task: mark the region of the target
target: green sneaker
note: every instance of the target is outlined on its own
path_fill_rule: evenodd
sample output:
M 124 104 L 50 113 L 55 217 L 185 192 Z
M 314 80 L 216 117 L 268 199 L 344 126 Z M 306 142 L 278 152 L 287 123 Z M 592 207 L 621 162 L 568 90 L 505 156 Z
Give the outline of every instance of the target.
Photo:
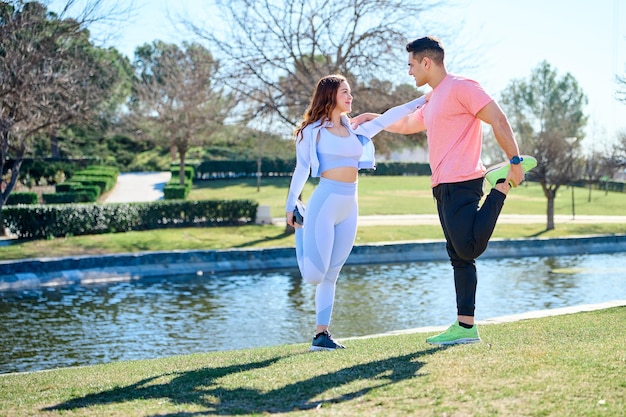
M 485 177 L 493 188 L 499 180 L 502 179 L 502 180 L 506 179 L 510 167 L 510 163 L 511 162 L 508 161 L 495 165 L 487 169 Z M 537 166 L 537 161 L 534 157 L 527 155 L 521 155 L 521 163 L 524 173 L 528 172 L 533 168 Z
M 452 325 L 447 330 L 440 334 L 426 339 L 427 343 L 435 345 L 444 345 L 465 344 L 479 342 L 480 340 L 476 324 L 471 329 L 467 329 L 459 325 L 458 320 Z

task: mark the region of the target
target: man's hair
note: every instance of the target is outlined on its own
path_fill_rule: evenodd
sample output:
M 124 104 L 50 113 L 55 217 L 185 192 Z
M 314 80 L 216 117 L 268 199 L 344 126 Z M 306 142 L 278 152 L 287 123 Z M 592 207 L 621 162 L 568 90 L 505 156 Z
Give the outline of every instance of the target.
M 442 66 L 444 59 L 444 49 L 440 40 L 433 36 L 428 36 L 411 41 L 406 46 L 407 52 L 412 53 L 413 58 L 420 58 L 426 56 L 436 63 Z

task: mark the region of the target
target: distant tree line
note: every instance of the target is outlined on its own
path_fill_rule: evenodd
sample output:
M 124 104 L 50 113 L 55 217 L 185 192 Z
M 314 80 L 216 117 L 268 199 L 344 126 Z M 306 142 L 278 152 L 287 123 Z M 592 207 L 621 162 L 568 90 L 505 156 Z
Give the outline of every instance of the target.
M 177 45 L 156 40 L 137 48 L 131 60 L 114 49 L 98 47 L 90 36 L 89 26 L 111 16 L 112 10 L 105 10 L 106 0 L 85 0 L 79 12 L 72 12 L 79 3 L 68 0 L 58 13 L 50 10 L 43 1 L 0 0 L 0 155 L 1 161 L 0 210 L 16 185 L 21 185 L 20 169 L 24 158 L 91 158 L 123 170 L 168 170 L 171 162 L 179 163 L 182 183 L 185 163 L 219 159 L 264 161 L 268 158 L 292 159 L 294 150 L 291 131 L 301 118 L 317 80 L 328 73 L 341 73 L 349 78 L 355 98 L 354 112 L 381 111 L 422 94 L 406 78 L 398 79 L 390 74 L 406 60 L 403 44 L 416 33 L 431 33 L 424 14 L 448 6 L 446 1 L 363 0 L 329 8 L 325 0 L 255 2 L 251 0 L 217 0 L 221 25 L 199 26 L 190 21 L 184 22 L 194 39 Z M 582 176 L 593 178 L 609 176 L 626 166 L 626 139 L 622 136 L 616 146 L 586 157 L 579 150 L 587 120 L 583 110 L 587 99 L 570 73 L 559 79 L 554 69 L 544 61 L 527 80 L 513 80 L 501 98 L 524 152 L 537 156 L 540 164 L 533 177 L 542 183 L 549 207 L 558 187 Z M 383 133 L 376 137 L 377 152 L 387 154 L 394 150 L 424 144 L 424 134 L 407 136 Z M 456 29 L 437 27 L 435 32 L 445 39 L 452 39 Z M 407 16 L 411 16 L 411 33 L 407 33 Z

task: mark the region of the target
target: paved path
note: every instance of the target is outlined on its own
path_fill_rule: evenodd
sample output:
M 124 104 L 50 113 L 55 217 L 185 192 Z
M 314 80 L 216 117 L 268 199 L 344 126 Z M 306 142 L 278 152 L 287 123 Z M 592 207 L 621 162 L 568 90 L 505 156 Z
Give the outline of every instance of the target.
M 359 226 L 387 225 L 389 226 L 393 225 L 397 226 L 406 225 L 438 225 L 439 222 L 437 214 L 424 214 L 420 215 L 381 215 L 359 216 Z M 555 224 L 583 224 L 606 223 L 626 224 L 626 216 L 602 216 L 578 215 L 574 218 L 570 215 L 555 215 Z M 542 224 L 547 223 L 547 215 L 531 215 L 501 214 L 497 223 L 518 224 Z M 272 223 L 276 225 L 285 225 L 285 218 L 273 218 Z
M 138 173 L 119 173 L 116 185 L 106 198 L 105 202 L 110 203 L 133 202 L 143 202 L 159 200 L 163 198 L 163 190 L 166 183 L 171 179 L 171 172 L 142 172 Z
M 434 214 L 432 215 L 396 215 L 374 216 L 359 216 L 359 225 L 416 225 L 439 224 L 438 216 Z M 578 215 L 574 218 L 570 215 L 555 215 L 555 223 L 562 224 L 566 223 L 577 224 L 600 223 L 619 223 L 626 224 L 626 216 L 600 216 Z M 498 223 L 519 224 L 526 224 L 547 223 L 547 215 L 531 215 L 501 214 L 498 219 Z

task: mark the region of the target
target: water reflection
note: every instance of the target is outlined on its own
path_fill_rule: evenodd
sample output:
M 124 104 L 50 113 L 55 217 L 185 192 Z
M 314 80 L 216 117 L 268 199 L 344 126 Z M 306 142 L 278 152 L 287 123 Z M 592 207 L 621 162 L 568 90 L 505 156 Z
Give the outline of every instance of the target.
M 0 293 L 0 373 L 35 370 L 219 350 L 308 342 L 314 325 L 313 298 L 315 287 L 302 283 L 296 271 L 281 270 L 242 275 L 178 276 L 168 278 L 85 286 L 75 286 Z M 338 338 L 364 335 L 423 326 L 448 324 L 455 314 L 451 266 L 446 262 L 348 266 L 340 278 L 331 328 Z M 534 258 L 478 260 L 479 280 L 477 318 L 482 319 L 542 309 L 601 302 L 626 298 L 626 253 L 605 255 L 586 255 L 551 258 Z

